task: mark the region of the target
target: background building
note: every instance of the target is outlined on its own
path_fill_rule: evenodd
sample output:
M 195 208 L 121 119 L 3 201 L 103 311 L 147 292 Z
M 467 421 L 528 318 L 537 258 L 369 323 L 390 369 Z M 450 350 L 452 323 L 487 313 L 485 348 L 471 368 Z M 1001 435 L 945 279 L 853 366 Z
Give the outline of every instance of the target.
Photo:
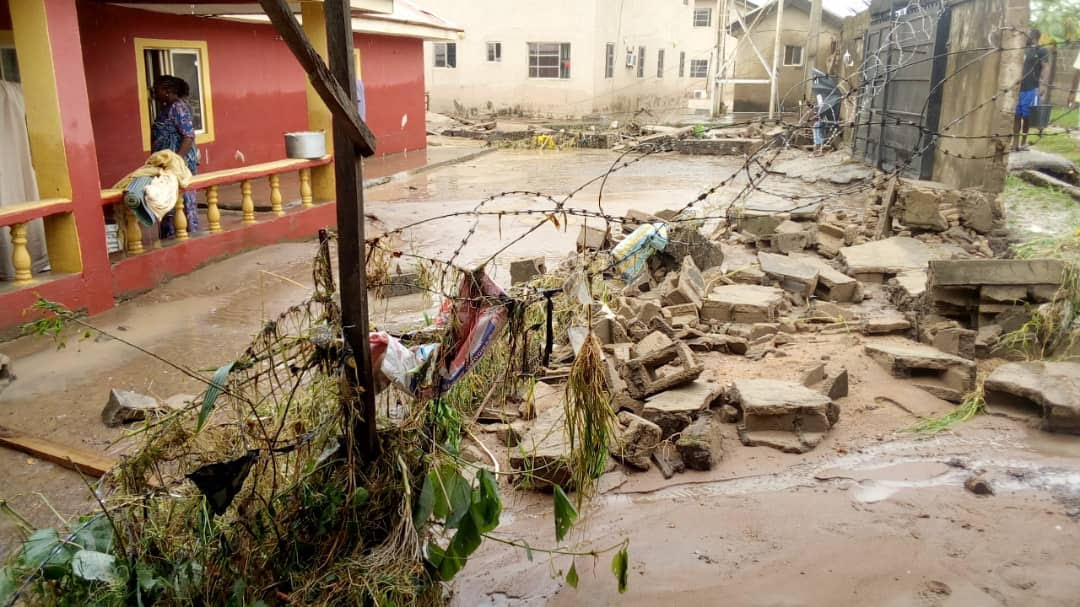
M 425 66 L 430 110 L 442 112 L 507 111 L 556 117 L 574 117 L 592 114 L 627 116 L 645 108 L 659 118 L 711 108 L 710 80 L 715 75 L 719 1 L 711 0 L 555 0 L 545 3 L 506 2 L 501 0 L 427 0 L 424 5 L 466 30 L 456 42 L 425 42 Z

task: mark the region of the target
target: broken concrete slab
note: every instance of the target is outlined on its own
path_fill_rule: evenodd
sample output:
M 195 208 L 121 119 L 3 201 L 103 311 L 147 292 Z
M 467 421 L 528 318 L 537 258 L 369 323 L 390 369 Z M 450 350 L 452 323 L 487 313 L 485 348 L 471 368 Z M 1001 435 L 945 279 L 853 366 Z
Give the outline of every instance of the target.
M 754 285 L 740 285 L 723 286 L 715 288 L 709 293 L 703 302 L 701 317 L 705 320 L 725 322 L 753 323 L 758 322 L 773 322 L 777 320 L 784 298 L 783 292 L 780 288 Z
M 861 327 L 861 332 L 866 335 L 881 335 L 905 332 L 911 330 L 911 324 L 904 314 L 897 310 L 893 309 L 882 309 L 869 314 L 864 317 Z
M 610 242 L 610 232 L 608 228 L 597 228 L 585 225 L 582 225 L 577 242 L 577 249 L 579 252 L 588 251 L 595 251 L 609 248 Z
M 774 232 L 770 237 L 766 237 L 771 248 L 781 253 L 787 253 L 799 251 L 808 248 L 816 242 L 816 224 L 795 222 L 789 219 L 784 221 L 777 226 Z
M 612 456 L 627 465 L 642 470 L 648 470 L 650 466 L 649 462 L 652 454 L 660 443 L 662 432 L 658 425 L 646 419 L 625 411 L 617 414 L 617 424 L 614 445 Z
M 761 251 L 758 255 L 759 264 L 762 270 L 766 275 L 778 281 L 783 289 L 797 294 L 804 298 L 808 298 L 817 288 L 819 273 L 815 267 L 790 257 Z
M 891 279 L 889 288 L 890 300 L 902 310 L 911 310 L 921 308 L 923 297 L 927 289 L 927 272 L 923 270 L 901 272 Z
M 1074 434 L 1080 434 L 1080 363 L 1070 362 L 1017 362 L 1001 365 L 988 376 L 984 383 L 986 403 L 989 408 L 1001 407 L 1009 409 L 1034 411 L 1041 419 L 1041 428 L 1046 431 Z
M 653 452 L 652 457 L 653 461 L 660 470 L 665 479 L 669 479 L 677 473 L 682 473 L 685 469 L 685 465 L 676 449 L 668 443 L 662 443 L 660 447 Z
M 839 410 L 829 397 L 796 383 L 765 379 L 743 379 L 735 381 L 730 393 L 731 400 L 739 405 L 743 413 L 742 423 L 738 427 L 741 441 L 748 446 L 763 445 L 780 449 L 786 452 L 805 453 L 821 442 L 828 431 L 839 418 Z
M 674 343 L 671 338 L 659 331 L 654 331 L 634 345 L 632 352 L 635 358 L 647 356 L 670 346 Z
M 163 409 L 156 398 L 127 390 L 112 389 L 108 401 L 101 414 L 103 423 L 108 427 L 113 427 L 132 422 L 146 420 L 147 414 Z
M 930 346 L 913 342 L 867 344 L 864 349 L 867 354 L 895 377 L 912 378 L 917 386 L 944 400 L 960 403 L 974 387 L 976 370 L 975 363 L 961 357 L 943 352 Z
M 963 260 L 936 260 L 929 262 L 930 284 L 935 287 L 985 285 L 1057 285 L 1061 283 L 1064 275 L 1065 266 L 1062 261 L 1051 259 L 967 259 Z
M 486 434 L 494 434 L 497 440 L 503 445 L 509 448 L 515 448 L 520 442 L 522 437 L 528 432 L 529 424 L 521 420 L 516 420 L 509 423 L 503 423 L 489 424 L 480 426 L 481 431 Z
M 511 450 L 509 459 L 512 469 L 522 472 L 519 481 L 535 488 L 549 488 L 556 485 L 566 488 L 571 481 L 571 474 L 569 466 L 570 442 L 565 430 L 563 406 L 555 406 L 545 410 L 539 414 L 526 434 L 522 436 L 517 448 Z
M 749 347 L 749 343 L 746 338 L 730 335 L 707 334 L 702 336 L 688 339 L 684 341 L 694 352 L 717 352 L 738 355 L 745 355 Z
M 677 449 L 687 468 L 704 471 L 712 469 L 723 458 L 722 432 L 719 421 L 714 419 L 708 412 L 702 412 L 697 419 L 684 429 L 675 444 Z
M 926 269 L 931 259 L 931 252 L 923 242 L 915 238 L 897 236 L 886 239 L 840 249 L 839 256 L 849 274 L 861 281 L 883 282 L 885 278 L 909 271 Z
M 546 264 L 543 257 L 520 259 L 511 261 L 509 270 L 511 279 L 511 284 L 514 285 L 525 283 L 536 277 L 546 273 Z
M 694 381 L 687 384 L 652 396 L 646 400 L 642 417 L 656 424 L 661 428 L 664 439 L 683 430 L 702 411 L 706 410 L 721 394 L 721 389 L 714 384 L 702 381 Z
M 669 228 L 668 237 L 668 244 L 662 254 L 666 259 L 677 262 L 688 256 L 692 258 L 698 270 L 702 272 L 722 265 L 725 258 L 724 253 L 719 243 L 712 241 L 695 226 L 679 224 Z
M 848 371 L 842 368 L 838 371 L 828 375 L 820 387 L 820 391 L 831 399 L 836 400 L 848 396 L 849 392 L 849 378 Z
M 630 396 L 638 400 L 644 400 L 650 396 L 696 380 L 704 370 L 704 366 L 697 361 L 689 347 L 685 343 L 677 342 L 667 347 L 644 356 L 635 358 L 624 364 L 621 370 Z

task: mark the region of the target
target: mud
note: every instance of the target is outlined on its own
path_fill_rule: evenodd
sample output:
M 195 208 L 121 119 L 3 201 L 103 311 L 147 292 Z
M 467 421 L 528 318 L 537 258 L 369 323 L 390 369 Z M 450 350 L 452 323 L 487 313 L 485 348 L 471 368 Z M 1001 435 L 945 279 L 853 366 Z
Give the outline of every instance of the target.
M 579 556 L 580 589 L 566 588 L 559 573 L 569 568 L 569 557 L 526 556 L 522 550 L 486 541 L 454 584 L 454 605 L 862 605 L 1074 605 L 1080 590 L 1080 440 L 1047 435 L 1005 417 L 984 416 L 932 439 L 901 431 L 921 419 L 950 412 L 953 406 L 888 373 L 863 354 L 863 345 L 896 339 L 841 333 L 799 333 L 760 360 L 715 352 L 698 355 L 706 368 L 700 379 L 724 386 L 739 377 L 799 381 L 809 361 L 848 369 L 851 393 L 838 401 L 841 419 L 813 452 L 797 456 L 766 448 L 732 447 L 713 471 L 684 473 L 666 482 L 656 468 L 644 473 L 612 472 L 600 482 L 607 490 L 590 505 L 570 544 L 582 550 L 630 539 L 631 575 L 629 594 L 618 596 L 607 562 Z M 92 319 L 94 324 L 193 370 L 212 369 L 235 356 L 261 324 L 309 293 L 312 243 L 290 243 L 262 248 L 200 269 Z M 82 340 L 73 333 L 62 351 L 46 340 L 25 338 L 0 345 L 12 359 L 18 379 L 0 395 L 0 423 L 87 448 L 117 453 L 122 431 L 105 428 L 98 417 L 111 388 L 130 389 L 160 397 L 200 391 L 197 384 L 171 368 L 107 339 Z M 484 197 L 522 188 L 561 194 L 609 169 L 617 155 L 599 151 L 557 152 L 504 151 L 374 188 L 366 193 L 374 233 L 436 215 L 470 210 Z M 598 204 L 599 181 L 581 190 L 569 204 L 621 217 L 631 208 L 649 212 L 680 208 L 712 184 L 733 176 L 742 159 L 664 154 L 630 166 L 608 181 Z M 0 495 L 38 526 L 58 523 L 50 508 L 67 517 L 93 507 L 78 475 L 13 452 L 0 449 Z M 503 523 L 496 534 L 542 547 L 555 543 L 550 496 L 504 489 Z M 546 225 L 513 248 L 493 276 L 508 285 L 509 258 L 542 256 L 555 261 L 573 249 L 581 222 L 571 216 L 567 225 Z M 536 216 L 481 219 L 459 259 L 463 266 L 480 262 L 536 223 Z M 421 225 L 405 236 L 415 252 L 448 258 L 475 220 L 461 216 Z M 830 194 L 829 207 L 860 215 L 867 196 L 823 181 L 813 184 L 777 175 L 767 181 L 771 193 Z M 432 302 L 421 294 L 373 305 L 374 324 L 402 328 L 430 313 Z M 719 218 L 746 182 L 737 175 L 730 186 L 708 197 L 705 214 Z M 964 480 L 977 471 L 994 484 L 995 496 L 979 497 L 963 489 Z M 544 203 L 518 194 L 489 204 L 492 209 L 528 209 Z M 14 529 L 0 520 L 0 556 L 14 548 Z M 725 445 L 739 445 L 735 425 L 723 424 Z M 493 440 L 488 445 L 504 461 L 509 453 Z

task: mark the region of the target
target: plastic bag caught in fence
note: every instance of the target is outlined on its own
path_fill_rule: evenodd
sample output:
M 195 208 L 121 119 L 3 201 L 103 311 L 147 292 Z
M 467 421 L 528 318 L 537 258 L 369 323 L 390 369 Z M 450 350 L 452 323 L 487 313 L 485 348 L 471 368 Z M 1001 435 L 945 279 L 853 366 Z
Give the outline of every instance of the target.
M 377 370 L 375 377 L 377 390 L 381 392 L 391 383 L 410 394 L 417 395 L 423 386 L 428 385 L 430 378 L 430 365 L 426 364 L 438 352 L 439 344 L 435 343 L 407 347 L 396 338 L 384 332 L 375 332 L 368 335 L 372 354 L 373 369 Z
M 658 251 L 662 251 L 666 248 L 668 241 L 668 226 L 663 223 L 641 225 L 612 249 L 612 256 L 616 263 L 616 268 L 623 276 L 624 280 L 630 281 L 641 272 L 649 258 Z
M 441 374 L 441 390 L 445 391 L 464 376 L 482 356 L 509 319 L 509 307 L 514 301 L 481 270 L 464 277 L 456 300 L 448 299 L 444 301 L 436 324 L 440 327 L 448 327 L 452 334 L 448 342 Z

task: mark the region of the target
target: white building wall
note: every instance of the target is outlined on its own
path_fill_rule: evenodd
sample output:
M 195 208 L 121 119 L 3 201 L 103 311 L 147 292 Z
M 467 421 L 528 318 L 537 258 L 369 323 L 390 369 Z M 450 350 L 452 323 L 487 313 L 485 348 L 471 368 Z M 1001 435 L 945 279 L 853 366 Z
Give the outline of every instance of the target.
M 430 110 L 439 112 L 479 110 L 509 110 L 558 116 L 580 115 L 591 112 L 595 73 L 591 49 L 595 47 L 594 0 L 550 0 L 544 3 L 500 0 L 425 0 L 425 8 L 466 30 L 457 44 L 457 68 L 435 68 L 431 42 L 425 42 L 425 76 Z M 571 43 L 571 73 L 569 79 L 528 78 L 528 46 L 529 42 Z M 501 42 L 503 59 L 498 63 L 487 62 L 487 42 Z
M 627 118 L 641 109 L 648 109 L 658 121 L 687 113 L 695 91 L 709 91 L 710 78 L 690 78 L 691 59 L 706 59 L 714 66 L 718 0 L 554 0 L 544 3 L 502 0 L 425 0 L 425 7 L 465 30 L 457 45 L 457 68 L 435 68 L 432 43 L 425 43 L 425 76 L 432 111 L 509 110 L 554 117 L 577 117 L 597 113 Z M 569 42 L 571 46 L 571 77 L 567 79 L 529 79 L 527 42 Z M 646 48 L 643 76 L 637 77 L 637 68 L 625 65 L 628 46 L 635 54 L 642 45 Z M 693 27 L 693 14 L 695 5 L 711 6 L 713 11 L 710 27 Z M 486 61 L 487 42 L 502 42 L 502 63 L 490 63 Z M 606 44 L 616 44 L 614 76 L 605 77 Z M 658 50 L 664 49 L 664 73 L 657 76 Z M 679 77 L 679 53 L 686 53 L 684 73 Z M 712 105 L 706 100 L 697 104 L 704 109 Z

